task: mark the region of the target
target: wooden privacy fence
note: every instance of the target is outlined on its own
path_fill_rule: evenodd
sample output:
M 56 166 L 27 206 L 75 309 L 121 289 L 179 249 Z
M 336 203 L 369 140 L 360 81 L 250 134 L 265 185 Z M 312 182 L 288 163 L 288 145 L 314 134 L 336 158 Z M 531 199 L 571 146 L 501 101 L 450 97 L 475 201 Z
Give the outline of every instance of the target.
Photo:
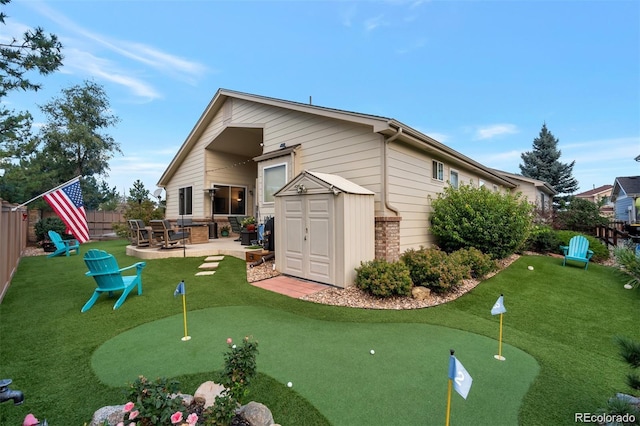
M 90 238 L 93 240 L 106 239 L 104 238 L 115 237 L 112 225 L 114 223 L 126 222 L 123 213 L 112 211 L 104 211 L 90 210 L 86 212 Z M 32 229 L 35 224 L 39 219 L 38 215 L 33 215 L 32 213 L 30 220 L 30 228 Z M 50 211 L 42 213 L 42 218 L 52 217 L 56 217 L 55 212 Z M 35 241 L 35 232 L 32 237 L 29 239 Z
M 19 208 L 15 211 L 11 211 L 15 204 L 10 204 L 0 199 L 0 302 L 1 302 L 9 286 L 11 279 L 17 268 L 23 251 L 26 247 L 27 243 L 27 233 L 28 223 L 27 211 L 26 207 Z

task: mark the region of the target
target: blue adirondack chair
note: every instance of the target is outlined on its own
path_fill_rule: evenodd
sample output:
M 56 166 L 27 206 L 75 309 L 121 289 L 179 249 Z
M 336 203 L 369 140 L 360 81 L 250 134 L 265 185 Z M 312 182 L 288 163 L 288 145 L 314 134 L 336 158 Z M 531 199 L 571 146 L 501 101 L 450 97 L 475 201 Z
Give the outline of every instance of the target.
M 114 256 L 102 250 L 92 249 L 84 255 L 84 260 L 89 270 L 85 275 L 94 278 L 97 286 L 92 296 L 83 307 L 81 312 L 85 312 L 91 308 L 102 293 L 107 292 L 110 298 L 114 291 L 122 291 L 121 295 L 116 302 L 113 309 L 118 309 L 123 303 L 130 292 L 137 286 L 138 295 L 142 295 L 142 278 L 141 273 L 146 264 L 145 262 L 139 262 L 124 268 L 120 269 Z M 136 275 L 123 276 L 122 272 L 136 267 Z
M 63 240 L 61 236 L 56 232 L 52 230 L 49 230 L 48 233 L 50 241 L 54 244 L 56 248 L 54 252 L 50 253 L 47 257 L 52 257 L 60 255 L 64 253 L 68 257 L 71 251 L 75 250 L 75 254 L 80 254 L 80 245 L 78 241 L 74 239 L 68 240 Z
M 571 238 L 568 246 L 559 246 L 563 251 L 564 255 L 563 266 L 565 266 L 567 260 L 579 261 L 585 263 L 585 271 L 588 267 L 588 264 L 590 259 L 594 253 L 592 250 L 589 250 L 589 242 L 585 236 L 578 235 Z

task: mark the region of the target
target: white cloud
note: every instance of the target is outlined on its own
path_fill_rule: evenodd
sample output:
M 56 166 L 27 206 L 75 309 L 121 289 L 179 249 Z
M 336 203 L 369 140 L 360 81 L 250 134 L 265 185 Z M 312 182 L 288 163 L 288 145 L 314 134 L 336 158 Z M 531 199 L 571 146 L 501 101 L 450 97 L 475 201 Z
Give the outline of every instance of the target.
M 510 124 L 495 124 L 487 126 L 478 128 L 475 133 L 475 139 L 481 140 L 494 138 L 494 137 L 506 134 L 514 134 L 519 132 L 516 125 Z
M 382 14 L 375 17 L 370 18 L 364 21 L 364 27 L 367 32 L 370 32 L 382 26 L 383 26 L 387 25 L 385 21 L 384 20 L 384 14 L 383 16 Z

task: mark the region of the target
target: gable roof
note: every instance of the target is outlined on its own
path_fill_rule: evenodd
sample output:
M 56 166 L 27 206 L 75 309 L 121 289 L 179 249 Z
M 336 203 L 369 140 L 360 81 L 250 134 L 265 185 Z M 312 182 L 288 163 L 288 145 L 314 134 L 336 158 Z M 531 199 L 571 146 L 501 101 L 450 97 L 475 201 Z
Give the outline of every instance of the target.
M 614 183 L 611 200 L 614 202 L 619 195 L 626 195 L 627 197 L 636 198 L 640 197 L 640 176 L 632 176 L 630 177 L 617 177 Z
M 333 193 L 342 192 L 352 194 L 374 195 L 375 193 L 338 175 L 318 172 L 308 170 L 304 170 L 274 194 L 275 197 L 286 192 L 291 188 L 296 186 L 300 182 L 306 179 L 314 182 L 321 187 L 335 192 Z
M 527 182 L 532 184 L 541 191 L 547 194 L 556 196 L 557 192 L 551 185 L 544 181 L 536 179 L 530 178 L 517 174 L 507 172 L 496 169 L 492 169 L 502 175 L 509 180 L 513 180 Z M 514 181 L 514 185 L 518 185 Z
M 582 198 L 582 197 L 586 198 L 607 192 L 613 188 L 613 185 L 602 185 L 598 187 L 575 195 L 575 197 L 577 197 Z
M 188 154 L 227 99 L 234 98 L 276 107 L 364 125 L 371 126 L 373 132 L 378 133 L 386 137 L 395 137 L 399 140 L 422 149 L 428 149 L 433 152 L 434 148 L 444 157 L 458 164 L 464 164 L 481 175 L 489 176 L 500 181 L 505 187 L 512 188 L 517 185 L 491 169 L 441 143 L 434 139 L 392 118 L 343 110 L 319 106 L 230 90 L 221 88 L 216 93 L 202 114 L 165 171 L 158 182 L 158 187 L 165 187 L 170 178 L 177 170 Z

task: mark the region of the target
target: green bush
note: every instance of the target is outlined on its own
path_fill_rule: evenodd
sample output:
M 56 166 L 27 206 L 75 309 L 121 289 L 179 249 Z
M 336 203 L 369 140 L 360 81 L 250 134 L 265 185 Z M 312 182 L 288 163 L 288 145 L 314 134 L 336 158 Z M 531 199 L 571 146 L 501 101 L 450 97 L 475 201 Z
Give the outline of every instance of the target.
M 456 257 L 451 258 L 447 253 L 436 248 L 431 248 L 427 249 L 422 247 L 418 250 L 410 249 L 405 252 L 401 257 L 402 262 L 408 267 L 411 279 L 414 285 L 428 287 L 433 291 L 439 293 L 444 293 L 457 287 L 461 284 L 462 280 L 471 276 L 471 267 L 465 264 L 459 263 Z
M 556 237 L 559 243 L 559 245 L 555 252 L 562 254 L 562 250 L 558 247 L 561 245 L 568 246 L 570 240 L 573 236 L 582 235 L 586 237 L 589 242 L 589 249 L 594 252 L 592 259 L 593 262 L 602 262 L 610 258 L 610 254 L 606 245 L 598 239 L 589 235 L 584 235 L 578 232 L 564 230 L 562 231 L 556 231 Z
M 524 248 L 527 250 L 539 253 L 556 253 L 560 245 L 561 245 L 557 238 L 556 232 L 548 225 L 535 225 L 526 242 Z
M 377 259 L 367 262 L 361 262 L 360 267 L 356 268 L 356 276 L 355 285 L 360 289 L 372 295 L 383 298 L 399 295 L 400 296 L 406 296 L 411 293 L 412 283 L 407 266 L 401 262 L 388 262 L 382 259 Z
M 636 255 L 635 251 L 627 247 L 619 247 L 614 250 L 614 255 L 618 264 L 620 269 L 631 277 L 627 284 L 637 288 L 640 283 L 640 258 Z
M 465 265 L 470 267 L 470 273 L 472 278 L 483 278 L 488 274 L 498 269 L 497 263 L 488 255 L 483 253 L 474 247 L 466 249 L 461 249 L 449 254 L 450 260 L 461 265 Z
M 474 247 L 496 259 L 504 258 L 521 249 L 529 234 L 533 223 L 533 206 L 524 199 L 521 194 L 501 193 L 497 191 L 491 191 L 483 187 L 478 188 L 468 185 L 462 185 L 457 189 L 448 186 L 432 203 L 433 212 L 431 218 L 431 233 L 436 237 L 439 247 L 449 253 L 462 248 Z
M 129 401 L 133 403 L 138 413 L 136 421 L 142 424 L 158 425 L 171 424 L 170 418 L 176 412 L 185 409 L 181 398 L 173 398 L 171 395 L 179 392 L 179 382 L 163 378 L 159 378 L 155 381 L 151 381 L 140 375 L 129 387 L 128 393 Z
M 48 235 L 48 231 L 52 230 L 58 233 L 64 239 L 68 239 L 73 237 L 66 234 L 66 226 L 62 220 L 58 217 L 50 217 L 39 220 L 34 226 L 34 230 L 36 237 L 37 241 L 43 241 L 49 239 Z
M 556 213 L 555 220 L 555 227 L 558 229 L 574 231 L 593 235 L 595 227 L 599 225 L 608 225 L 608 219 L 600 215 L 598 205 L 590 201 L 580 198 L 573 197 L 567 205 Z

